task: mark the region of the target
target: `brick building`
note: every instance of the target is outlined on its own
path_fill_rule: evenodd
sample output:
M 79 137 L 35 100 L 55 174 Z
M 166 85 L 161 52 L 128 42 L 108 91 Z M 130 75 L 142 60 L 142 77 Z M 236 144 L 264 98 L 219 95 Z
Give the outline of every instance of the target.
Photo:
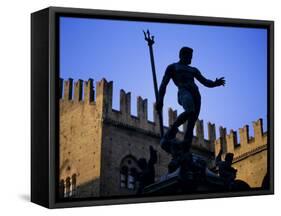
M 87 81 L 79 80 L 73 84 L 72 78 L 65 81 L 61 80 L 60 119 L 60 192 L 63 197 L 94 197 L 135 194 L 137 184 L 134 173 L 138 171 L 137 160 L 142 157 L 149 159 L 149 145 L 153 146 L 157 150 L 158 160 L 155 166 L 156 172 L 156 181 L 163 175 L 167 173 L 167 165 L 171 158 L 159 147 L 160 134 L 159 123 L 155 107 L 153 111 L 154 121 L 148 121 L 147 106 L 147 99 L 137 97 L 137 116 L 131 115 L 131 95 L 123 90 L 120 91 L 120 110 L 113 110 L 112 103 L 113 82 L 108 82 L 104 79 L 96 83 L 95 89 L 91 78 Z M 252 187 L 260 187 L 267 172 L 267 133 L 263 132 L 262 119 L 253 122 L 254 137 L 249 137 L 249 125 L 239 129 L 240 142 L 237 141 L 237 132 L 231 130 L 228 135 L 225 128 L 219 127 L 219 135 L 217 139 L 215 124 L 207 123 L 208 137 L 204 138 L 204 126 L 202 120 L 198 120 L 195 127 L 196 132 L 192 145 L 192 151 L 202 156 L 209 162 L 208 166 L 213 166 L 215 157 L 222 147 L 224 153 L 229 152 L 235 153 L 233 166 L 238 169 L 237 178 L 245 181 Z M 169 124 L 173 123 L 177 116 L 177 112 L 169 108 L 168 113 Z M 183 131 L 177 134 L 179 139 L 183 139 Z M 184 124 L 183 130 L 186 128 Z

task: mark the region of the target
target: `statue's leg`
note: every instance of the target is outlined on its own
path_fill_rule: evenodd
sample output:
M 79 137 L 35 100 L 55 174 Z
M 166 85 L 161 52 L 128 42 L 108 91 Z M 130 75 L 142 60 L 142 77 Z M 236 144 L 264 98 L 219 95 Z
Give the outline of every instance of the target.
M 178 132 L 178 127 L 185 123 L 194 113 L 192 112 L 184 111 L 184 112 L 180 114 L 170 128 L 165 135 L 166 138 L 171 139 L 175 137 L 177 132 Z
M 178 100 L 179 104 L 183 107 L 185 111 L 179 115 L 175 121 L 169 129 L 165 135 L 166 140 L 167 139 L 174 139 L 178 131 L 178 127 L 185 123 L 190 117 L 192 115 L 193 115 L 195 109 L 194 105 L 193 98 L 190 92 L 186 90 L 182 89 L 178 91 Z
M 191 147 L 193 137 L 193 133 L 196 121 L 197 121 L 200 112 L 201 106 L 201 98 L 199 94 L 197 95 L 198 94 L 194 95 L 194 104 L 195 112 L 193 112 L 190 116 L 188 120 L 187 128 L 184 137 L 184 148 L 183 146 L 184 152 L 189 152 L 189 151 Z
M 183 107 L 185 111 L 178 116 L 178 117 L 170 129 L 171 131 L 176 130 L 179 126 L 183 124 L 187 121 L 188 122 L 187 127 L 187 129 L 185 133 L 184 140 L 181 142 L 174 143 L 170 147 L 170 151 L 172 154 L 172 160 L 169 164 L 168 168 L 169 172 L 170 173 L 174 171 L 184 163 L 190 162 L 190 154 L 185 154 L 189 152 L 193 137 L 193 131 L 196 121 L 198 118 L 200 110 L 201 104 L 201 98 L 199 93 L 191 95 L 189 92 L 182 92 L 180 95 L 180 103 Z
M 177 128 L 183 124 L 193 116 L 191 115 L 195 115 L 194 114 L 193 112 L 185 111 L 179 115 L 176 120 L 172 126 L 173 129 L 174 127 Z
M 172 159 L 168 166 L 168 172 L 171 173 L 175 171 L 180 165 L 181 164 L 183 159 L 183 155 L 185 152 L 186 145 L 185 144 L 185 140 L 183 141 L 175 141 L 171 143 L 169 147 L 171 155 L 172 155 Z M 192 117 L 193 115 L 194 117 L 194 112 L 189 112 L 185 111 L 178 117 L 173 125 L 172 124 L 171 130 L 173 130 L 173 128 L 177 128 L 176 129 L 181 125 L 187 121 L 189 122 Z
M 197 119 L 194 115 L 192 117 L 188 119 L 188 122 L 184 137 L 184 147 L 183 145 L 184 152 L 189 152 L 192 142 L 193 136 L 194 127 Z

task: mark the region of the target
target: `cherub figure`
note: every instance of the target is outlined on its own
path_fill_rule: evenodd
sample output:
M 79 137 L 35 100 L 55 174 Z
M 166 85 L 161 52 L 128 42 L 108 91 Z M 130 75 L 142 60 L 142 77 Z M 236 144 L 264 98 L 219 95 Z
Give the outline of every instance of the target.
M 233 157 L 234 157 L 233 153 L 228 153 L 225 155 L 225 159 L 223 162 L 221 157 L 222 155 L 222 150 L 220 150 L 220 151 L 216 158 L 216 165 L 218 168 L 219 175 L 223 180 L 225 184 L 225 185 L 229 185 L 230 183 L 234 182 L 234 181 L 236 177 L 237 170 L 236 169 L 232 167 Z

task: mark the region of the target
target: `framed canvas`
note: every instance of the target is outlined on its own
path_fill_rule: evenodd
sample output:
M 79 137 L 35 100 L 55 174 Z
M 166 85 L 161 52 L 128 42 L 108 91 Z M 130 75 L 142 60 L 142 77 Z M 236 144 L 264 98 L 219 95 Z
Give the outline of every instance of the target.
M 31 201 L 49 208 L 180 200 L 274 194 L 273 131 L 274 122 L 273 89 L 274 51 L 274 21 L 205 17 L 101 10 L 50 7 L 36 12 L 31 15 L 31 163 Z

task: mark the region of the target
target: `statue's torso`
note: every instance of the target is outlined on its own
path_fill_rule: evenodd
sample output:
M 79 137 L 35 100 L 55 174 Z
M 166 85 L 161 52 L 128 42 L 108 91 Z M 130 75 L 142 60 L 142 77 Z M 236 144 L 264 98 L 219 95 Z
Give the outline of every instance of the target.
M 199 93 L 198 88 L 194 81 L 195 74 L 197 73 L 197 69 L 189 66 L 178 63 L 175 63 L 171 65 L 173 69 L 172 72 L 172 79 L 176 86 L 178 87 L 179 91 L 184 90 L 188 90 L 193 92 L 195 91 Z

